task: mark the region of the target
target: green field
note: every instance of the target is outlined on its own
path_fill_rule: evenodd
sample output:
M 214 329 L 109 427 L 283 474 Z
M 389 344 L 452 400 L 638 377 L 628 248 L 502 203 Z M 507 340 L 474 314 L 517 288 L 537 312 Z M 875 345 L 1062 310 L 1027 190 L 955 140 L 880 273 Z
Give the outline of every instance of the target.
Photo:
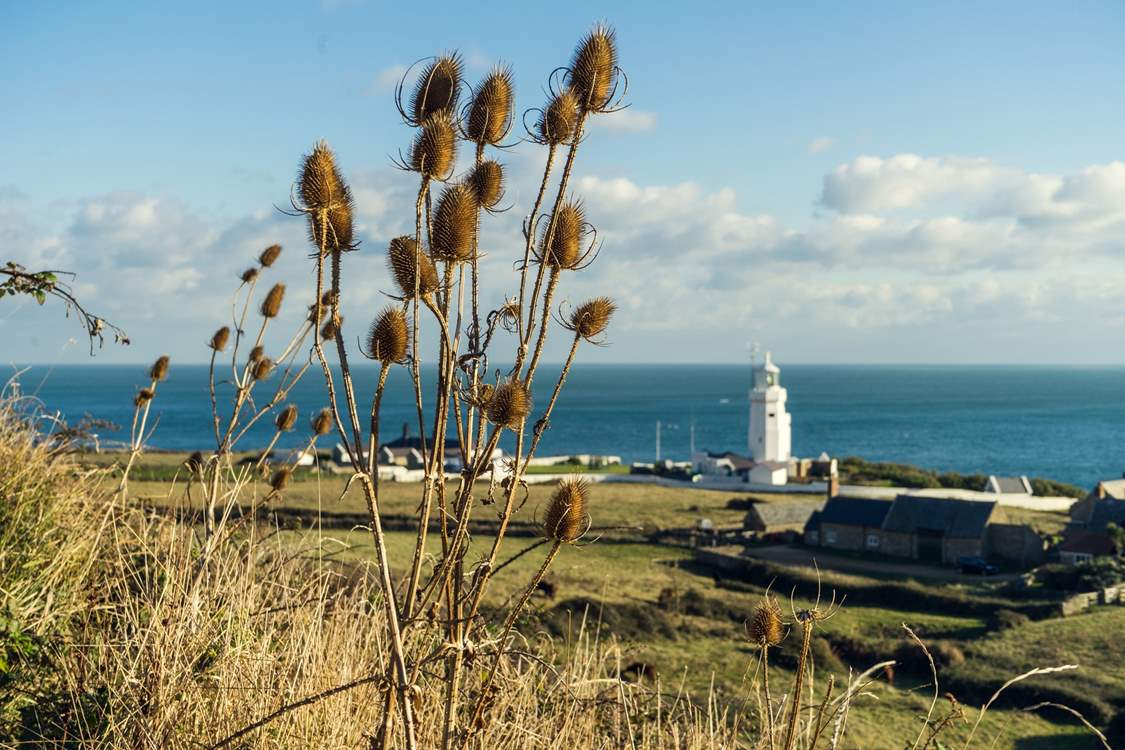
M 745 511 L 726 508 L 734 493 L 628 484 L 594 484 L 590 508 L 595 528 L 583 543 L 562 550 L 546 579 L 556 586 L 554 598 L 534 596 L 523 632 L 554 639 L 562 649 L 582 622 L 623 643 L 627 659 L 651 665 L 659 674 L 663 689 L 702 696 L 711 691 L 735 710 L 744 703 L 757 656 L 742 637 L 742 624 L 773 579 L 785 611 L 809 606 L 816 592 L 811 570 L 782 569 L 751 580 L 732 580 L 695 565 L 689 548 L 649 543 L 645 531 L 692 526 L 703 516 L 718 524 L 739 524 Z M 968 724 L 976 717 L 976 706 L 1007 679 L 1034 667 L 1079 663 L 1078 672 L 1032 678 L 990 712 L 981 729 L 988 741 L 976 746 L 1027 750 L 1092 747 L 1090 736 L 1056 711 L 1047 719 L 1016 710 L 1047 699 L 1077 706 L 1103 728 L 1125 707 L 1125 649 L 1118 635 L 1125 630 L 1125 607 L 1101 608 L 1076 617 L 1031 622 L 1009 630 L 992 631 L 988 612 L 1002 607 L 1021 608 L 1027 601 L 1007 601 L 998 585 L 928 584 L 897 582 L 891 565 L 886 576 L 869 577 L 823 572 L 825 598 L 832 589 L 853 599 L 816 631 L 817 680 L 846 680 L 849 672 L 901 653 L 905 623 L 935 649 L 954 656 L 939 674 L 943 689 L 965 699 Z M 322 564 L 352 568 L 370 565 L 374 554 L 367 530 L 332 523 L 334 514 L 362 514 L 366 508 L 358 490 L 345 491 L 345 478 L 325 473 L 299 475 L 277 506 L 303 512 L 304 528 L 278 530 L 267 542 Z M 933 690 L 928 671 L 916 658 L 896 669 L 892 684 L 881 678 L 870 687 L 862 710 L 852 720 L 848 748 L 902 747 L 886 739 L 916 736 Z M 192 504 L 186 482 L 155 478 L 162 472 L 168 477 L 183 456 L 145 456 L 138 475 L 154 479 L 129 482 L 134 500 L 157 508 Z M 523 555 L 498 573 L 486 603 L 497 605 L 525 585 L 544 558 L 542 546 Z M 538 543 L 528 532 L 552 488 L 535 484 L 514 521 L 526 524 L 524 534 L 507 538 L 500 561 Z M 383 483 L 380 502 L 386 515 L 410 517 L 419 502 L 418 485 Z M 388 533 L 389 551 L 395 573 L 407 566 L 416 535 L 411 530 Z M 770 684 L 787 685 L 798 639 L 792 636 L 777 652 Z M 467 559 L 470 564 L 484 556 L 493 539 L 487 534 L 475 535 Z M 1054 514 L 1029 514 L 1027 519 L 1048 528 L 1062 522 Z M 967 722 L 957 722 L 945 739 L 949 742 L 967 731 Z M 427 551 L 432 563 L 440 547 L 433 534 Z M 475 518 L 489 518 L 493 507 L 478 507 Z M 254 490 L 261 498 L 267 487 L 260 481 Z M 881 597 L 889 587 L 901 597 Z M 482 501 L 487 486 L 480 484 L 477 500 Z M 783 503 L 781 496 L 762 498 Z

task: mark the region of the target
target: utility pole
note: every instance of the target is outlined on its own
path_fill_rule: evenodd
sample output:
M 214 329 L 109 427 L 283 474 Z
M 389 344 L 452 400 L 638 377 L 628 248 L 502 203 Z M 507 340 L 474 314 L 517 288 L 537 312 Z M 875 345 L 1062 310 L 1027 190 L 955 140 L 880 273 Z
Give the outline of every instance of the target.
M 656 423 L 656 439 L 655 448 L 656 460 L 658 463 L 661 459 L 661 423 L 658 419 Z

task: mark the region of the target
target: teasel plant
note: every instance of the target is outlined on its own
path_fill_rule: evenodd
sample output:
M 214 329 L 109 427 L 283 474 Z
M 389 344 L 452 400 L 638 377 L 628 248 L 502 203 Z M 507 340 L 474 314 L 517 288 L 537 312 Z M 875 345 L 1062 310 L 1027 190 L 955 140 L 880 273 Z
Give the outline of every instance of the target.
M 494 310 L 485 310 L 480 226 L 492 215 L 504 211 L 506 172 L 499 156 L 519 142 L 512 138 L 516 95 L 511 67 L 497 64 L 474 85 L 466 83 L 461 55 L 452 51 L 415 63 L 396 88 L 395 102 L 404 124 L 414 131 L 411 146 L 396 159 L 399 169 L 417 175 L 413 233 L 393 238 L 386 249 L 392 304 L 378 313 L 361 339 L 360 353 L 379 365 L 372 404 L 360 405 L 341 308 L 355 275 L 341 273 L 348 254 L 356 249 L 352 193 L 333 150 L 322 140 L 304 157 L 286 211 L 307 221 L 315 281 L 308 328 L 297 333 L 294 346 L 311 337 L 311 362 L 318 362 L 326 385 L 326 413 L 366 502 L 389 642 L 382 721 L 373 731 L 375 747 L 419 747 L 419 710 L 441 711 L 442 748 L 467 748 L 490 722 L 488 697 L 500 675 L 511 635 L 534 589 L 564 546 L 572 545 L 588 527 L 588 485 L 571 479 L 560 484 L 544 514 L 543 529 L 552 546 L 539 570 L 497 622 L 499 637 L 489 636 L 493 613 L 481 608 L 514 514 L 522 508 L 527 491 L 523 476 L 546 429 L 581 343 L 602 344 L 615 304 L 601 296 L 565 312 L 554 308 L 563 279 L 586 269 L 598 254 L 598 236 L 569 184 L 589 120 L 623 106 L 627 80 L 619 67 L 615 32 L 598 24 L 579 43 L 569 64 L 549 74 L 547 104 L 522 115 L 528 142 L 547 147 L 545 166 L 513 260 L 515 289 Z M 407 370 L 416 411 L 423 470 L 414 549 L 394 579 L 381 516 L 378 456 L 381 408 L 391 368 Z M 531 387 L 552 327 L 572 333 L 568 358 L 544 408 L 535 413 Z M 440 637 L 446 699 L 441 707 L 415 705 L 419 681 L 430 678 L 416 645 Z M 469 562 L 469 523 L 482 506 L 493 506 L 497 531 L 481 560 Z M 435 344 L 436 388 L 423 387 L 419 345 L 424 324 Z M 257 368 L 235 369 L 235 417 L 250 397 Z M 508 335 L 515 341 L 510 370 L 490 369 L 491 350 Z M 492 649 L 485 674 L 466 680 L 467 654 L 480 652 Z M 230 333 L 215 333 L 218 342 L 242 340 L 248 298 Z M 506 431 L 514 437 L 515 453 L 499 462 L 492 457 Z M 440 554 L 429 564 L 426 551 L 432 524 L 440 538 Z M 218 451 L 229 450 L 226 439 L 246 433 L 221 429 L 215 412 Z M 243 276 L 243 288 L 252 291 L 267 263 Z M 449 429 L 455 432 L 456 455 L 445 455 Z M 290 474 L 272 476 L 273 490 L 283 490 Z M 338 370 L 329 365 L 328 347 L 335 348 Z M 461 466 L 455 477 L 446 473 L 451 461 Z M 459 161 L 461 147 L 472 151 Z
M 161 355 L 151 366 L 148 371 L 149 385 L 138 390 L 133 399 L 133 413 L 129 446 L 129 453 L 116 493 L 124 503 L 127 499 L 129 475 L 137 458 L 143 450 L 148 437 L 156 427 L 148 428 L 147 424 L 153 401 L 156 396 L 158 384 L 167 378 L 171 359 L 166 355 Z

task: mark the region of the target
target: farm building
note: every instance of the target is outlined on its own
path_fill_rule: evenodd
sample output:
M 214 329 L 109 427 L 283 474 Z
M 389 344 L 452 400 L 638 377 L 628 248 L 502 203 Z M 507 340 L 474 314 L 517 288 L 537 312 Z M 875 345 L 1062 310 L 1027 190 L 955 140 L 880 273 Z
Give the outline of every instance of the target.
M 984 492 L 999 494 L 1019 494 L 1030 495 L 1034 494 L 1029 480 L 1026 476 L 1006 477 L 999 477 L 991 474 L 988 479 Z
M 1097 557 L 1123 553 L 1120 532 L 1114 534 L 1114 528 L 1119 529 L 1125 528 L 1125 501 L 1111 493 L 1120 492 L 1125 495 L 1125 490 L 1115 485 L 1125 485 L 1125 481 L 1120 480 L 1113 482 L 1103 482 L 1084 500 L 1072 506 L 1070 523 L 1064 533 L 1064 537 L 1058 548 L 1062 563 L 1075 564 Z
M 808 544 L 837 549 L 878 551 L 881 544 L 882 525 L 892 504 L 889 500 L 836 496 L 828 499 L 823 509 L 813 515 L 805 526 L 805 539 Z
M 796 499 L 773 502 L 758 502 L 753 504 L 744 518 L 743 525 L 744 530 L 765 533 L 784 531 L 802 531 L 813 513 L 822 509 L 826 503 L 823 499 L 809 500 Z

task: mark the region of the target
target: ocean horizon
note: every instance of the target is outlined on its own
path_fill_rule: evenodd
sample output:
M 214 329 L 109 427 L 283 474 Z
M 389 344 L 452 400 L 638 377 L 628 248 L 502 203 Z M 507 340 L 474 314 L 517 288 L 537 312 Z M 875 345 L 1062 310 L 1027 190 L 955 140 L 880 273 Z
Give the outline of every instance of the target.
M 905 463 L 942 471 L 1039 476 L 1089 487 L 1099 480 L 1120 477 L 1125 469 L 1125 365 L 781 364 L 781 385 L 787 388 L 795 455 L 813 457 L 822 453 Z M 699 450 L 747 452 L 749 364 L 578 364 L 572 370 L 538 454 L 542 455 L 605 454 L 620 456 L 625 463 L 656 458 L 656 424 L 661 422 L 661 458 L 688 459 L 692 443 Z M 145 365 L 97 364 L 12 367 L 5 379 L 19 372 L 20 394 L 38 399 L 44 409 L 74 423 L 86 415 L 123 426 L 119 433 L 100 432 L 103 442 L 126 441 L 134 391 L 147 384 Z M 160 384 L 152 412 L 157 424 L 149 445 L 160 450 L 205 450 L 213 445 L 206 365 L 172 365 L 169 379 Z M 396 366 L 389 378 L 383 408 L 383 438 L 396 437 L 406 424 L 416 434 L 417 421 L 408 371 Z M 305 421 L 327 403 L 319 368 L 311 368 L 290 394 Z M 353 369 L 360 402 L 369 405 L 378 367 L 364 362 Z M 535 382 L 535 404 L 544 406 L 561 365 L 543 363 Z M 262 419 L 238 447 L 249 450 L 262 448 L 272 436 L 272 422 Z M 299 428 L 279 441 L 284 448 L 303 441 Z M 433 367 L 423 367 L 423 379 L 432 384 Z M 277 376 L 262 384 L 270 396 Z M 514 449 L 509 439 L 501 447 Z

